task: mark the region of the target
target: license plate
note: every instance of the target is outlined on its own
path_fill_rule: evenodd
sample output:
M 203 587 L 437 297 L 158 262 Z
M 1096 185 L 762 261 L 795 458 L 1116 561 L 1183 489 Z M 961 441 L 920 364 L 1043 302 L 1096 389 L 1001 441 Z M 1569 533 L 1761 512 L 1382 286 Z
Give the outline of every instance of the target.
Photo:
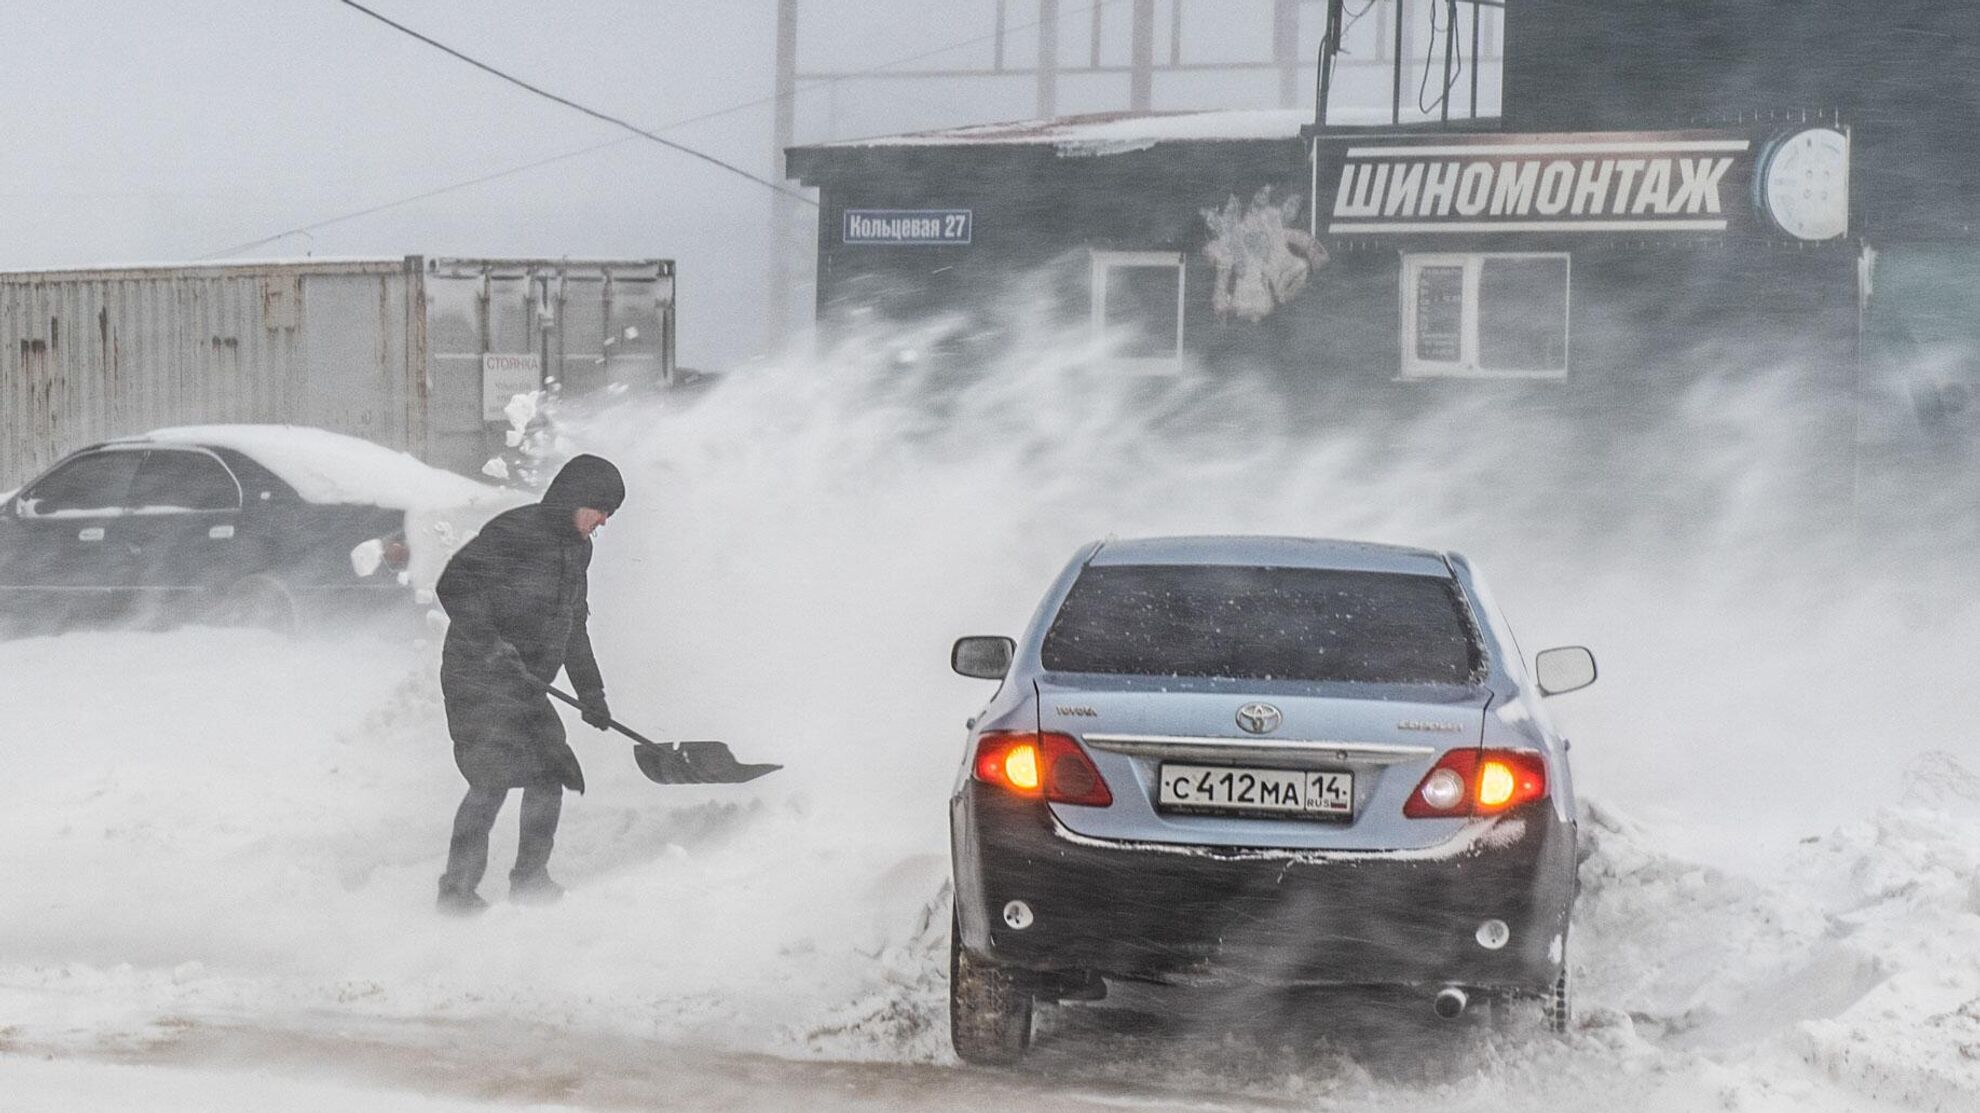
M 1341 816 L 1353 814 L 1353 773 L 1344 772 L 1164 764 L 1160 767 L 1158 803 L 1162 808 L 1174 810 Z

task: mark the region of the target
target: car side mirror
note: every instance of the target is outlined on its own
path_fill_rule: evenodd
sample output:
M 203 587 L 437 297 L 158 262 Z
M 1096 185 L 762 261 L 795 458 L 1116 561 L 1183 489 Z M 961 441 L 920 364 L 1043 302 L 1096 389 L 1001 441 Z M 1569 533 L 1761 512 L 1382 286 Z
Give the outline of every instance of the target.
M 1537 654 L 1535 661 L 1536 681 L 1542 696 L 1554 696 L 1586 688 L 1596 681 L 1598 674 L 1596 662 L 1592 652 L 1583 646 L 1546 649 Z
M 1015 642 L 1006 636 L 969 636 L 957 639 L 952 650 L 951 667 L 957 673 L 966 677 L 990 680 L 1002 680 L 1008 672 L 1015 654 Z

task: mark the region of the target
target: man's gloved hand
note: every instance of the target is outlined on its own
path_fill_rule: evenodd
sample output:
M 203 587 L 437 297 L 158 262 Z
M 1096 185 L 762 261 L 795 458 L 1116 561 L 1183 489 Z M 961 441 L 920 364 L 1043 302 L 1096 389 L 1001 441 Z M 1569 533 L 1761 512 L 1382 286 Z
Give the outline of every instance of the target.
M 611 716 L 603 692 L 581 694 L 580 701 L 580 710 L 582 721 L 598 730 L 608 730 L 611 724 Z

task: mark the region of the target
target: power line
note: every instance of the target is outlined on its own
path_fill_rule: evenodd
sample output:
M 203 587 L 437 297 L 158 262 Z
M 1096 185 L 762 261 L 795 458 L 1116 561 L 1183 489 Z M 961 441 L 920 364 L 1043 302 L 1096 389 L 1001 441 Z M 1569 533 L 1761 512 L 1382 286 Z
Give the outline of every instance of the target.
M 554 102 L 730 172 L 791 198 L 816 207 L 817 203 L 800 192 L 787 188 L 716 157 L 666 138 L 623 119 L 595 109 L 545 89 L 481 61 L 415 30 L 353 0 L 337 0 L 341 3 L 448 55 L 520 88 Z
M 201 261 L 228 257 L 268 244 L 515 175 L 632 142 L 641 135 L 628 135 L 554 155 L 312 222 L 198 257 Z M 775 93 L 677 120 L 662 126 L 657 130 L 668 131 L 736 113 L 830 86 L 997 39 L 997 32 L 961 40 L 883 62 L 867 68 L 810 82 L 785 95 Z M 1093 4 L 1066 14 L 1075 18 L 1096 9 L 1110 7 L 1122 0 L 1097 0 Z M 1042 18 L 1004 28 L 1005 34 L 1035 29 L 1044 24 Z
M 303 235 L 327 227 L 543 167 L 634 141 L 638 137 L 629 135 L 569 151 L 404 197 L 342 214 L 243 243 L 199 257 L 200 261 L 225 258 L 297 235 Z

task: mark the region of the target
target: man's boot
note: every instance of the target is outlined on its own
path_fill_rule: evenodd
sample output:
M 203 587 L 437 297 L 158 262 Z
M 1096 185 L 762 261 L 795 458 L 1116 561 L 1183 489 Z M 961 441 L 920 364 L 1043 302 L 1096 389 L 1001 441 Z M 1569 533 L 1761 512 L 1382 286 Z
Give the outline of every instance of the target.
M 472 890 L 464 890 L 448 884 L 444 880 L 440 886 L 437 903 L 437 910 L 442 914 L 459 917 L 470 917 L 488 909 L 488 903 Z
M 527 874 L 511 874 L 510 900 L 515 903 L 530 905 L 546 905 L 558 901 L 565 893 L 564 888 L 552 880 L 546 871 L 538 870 Z

